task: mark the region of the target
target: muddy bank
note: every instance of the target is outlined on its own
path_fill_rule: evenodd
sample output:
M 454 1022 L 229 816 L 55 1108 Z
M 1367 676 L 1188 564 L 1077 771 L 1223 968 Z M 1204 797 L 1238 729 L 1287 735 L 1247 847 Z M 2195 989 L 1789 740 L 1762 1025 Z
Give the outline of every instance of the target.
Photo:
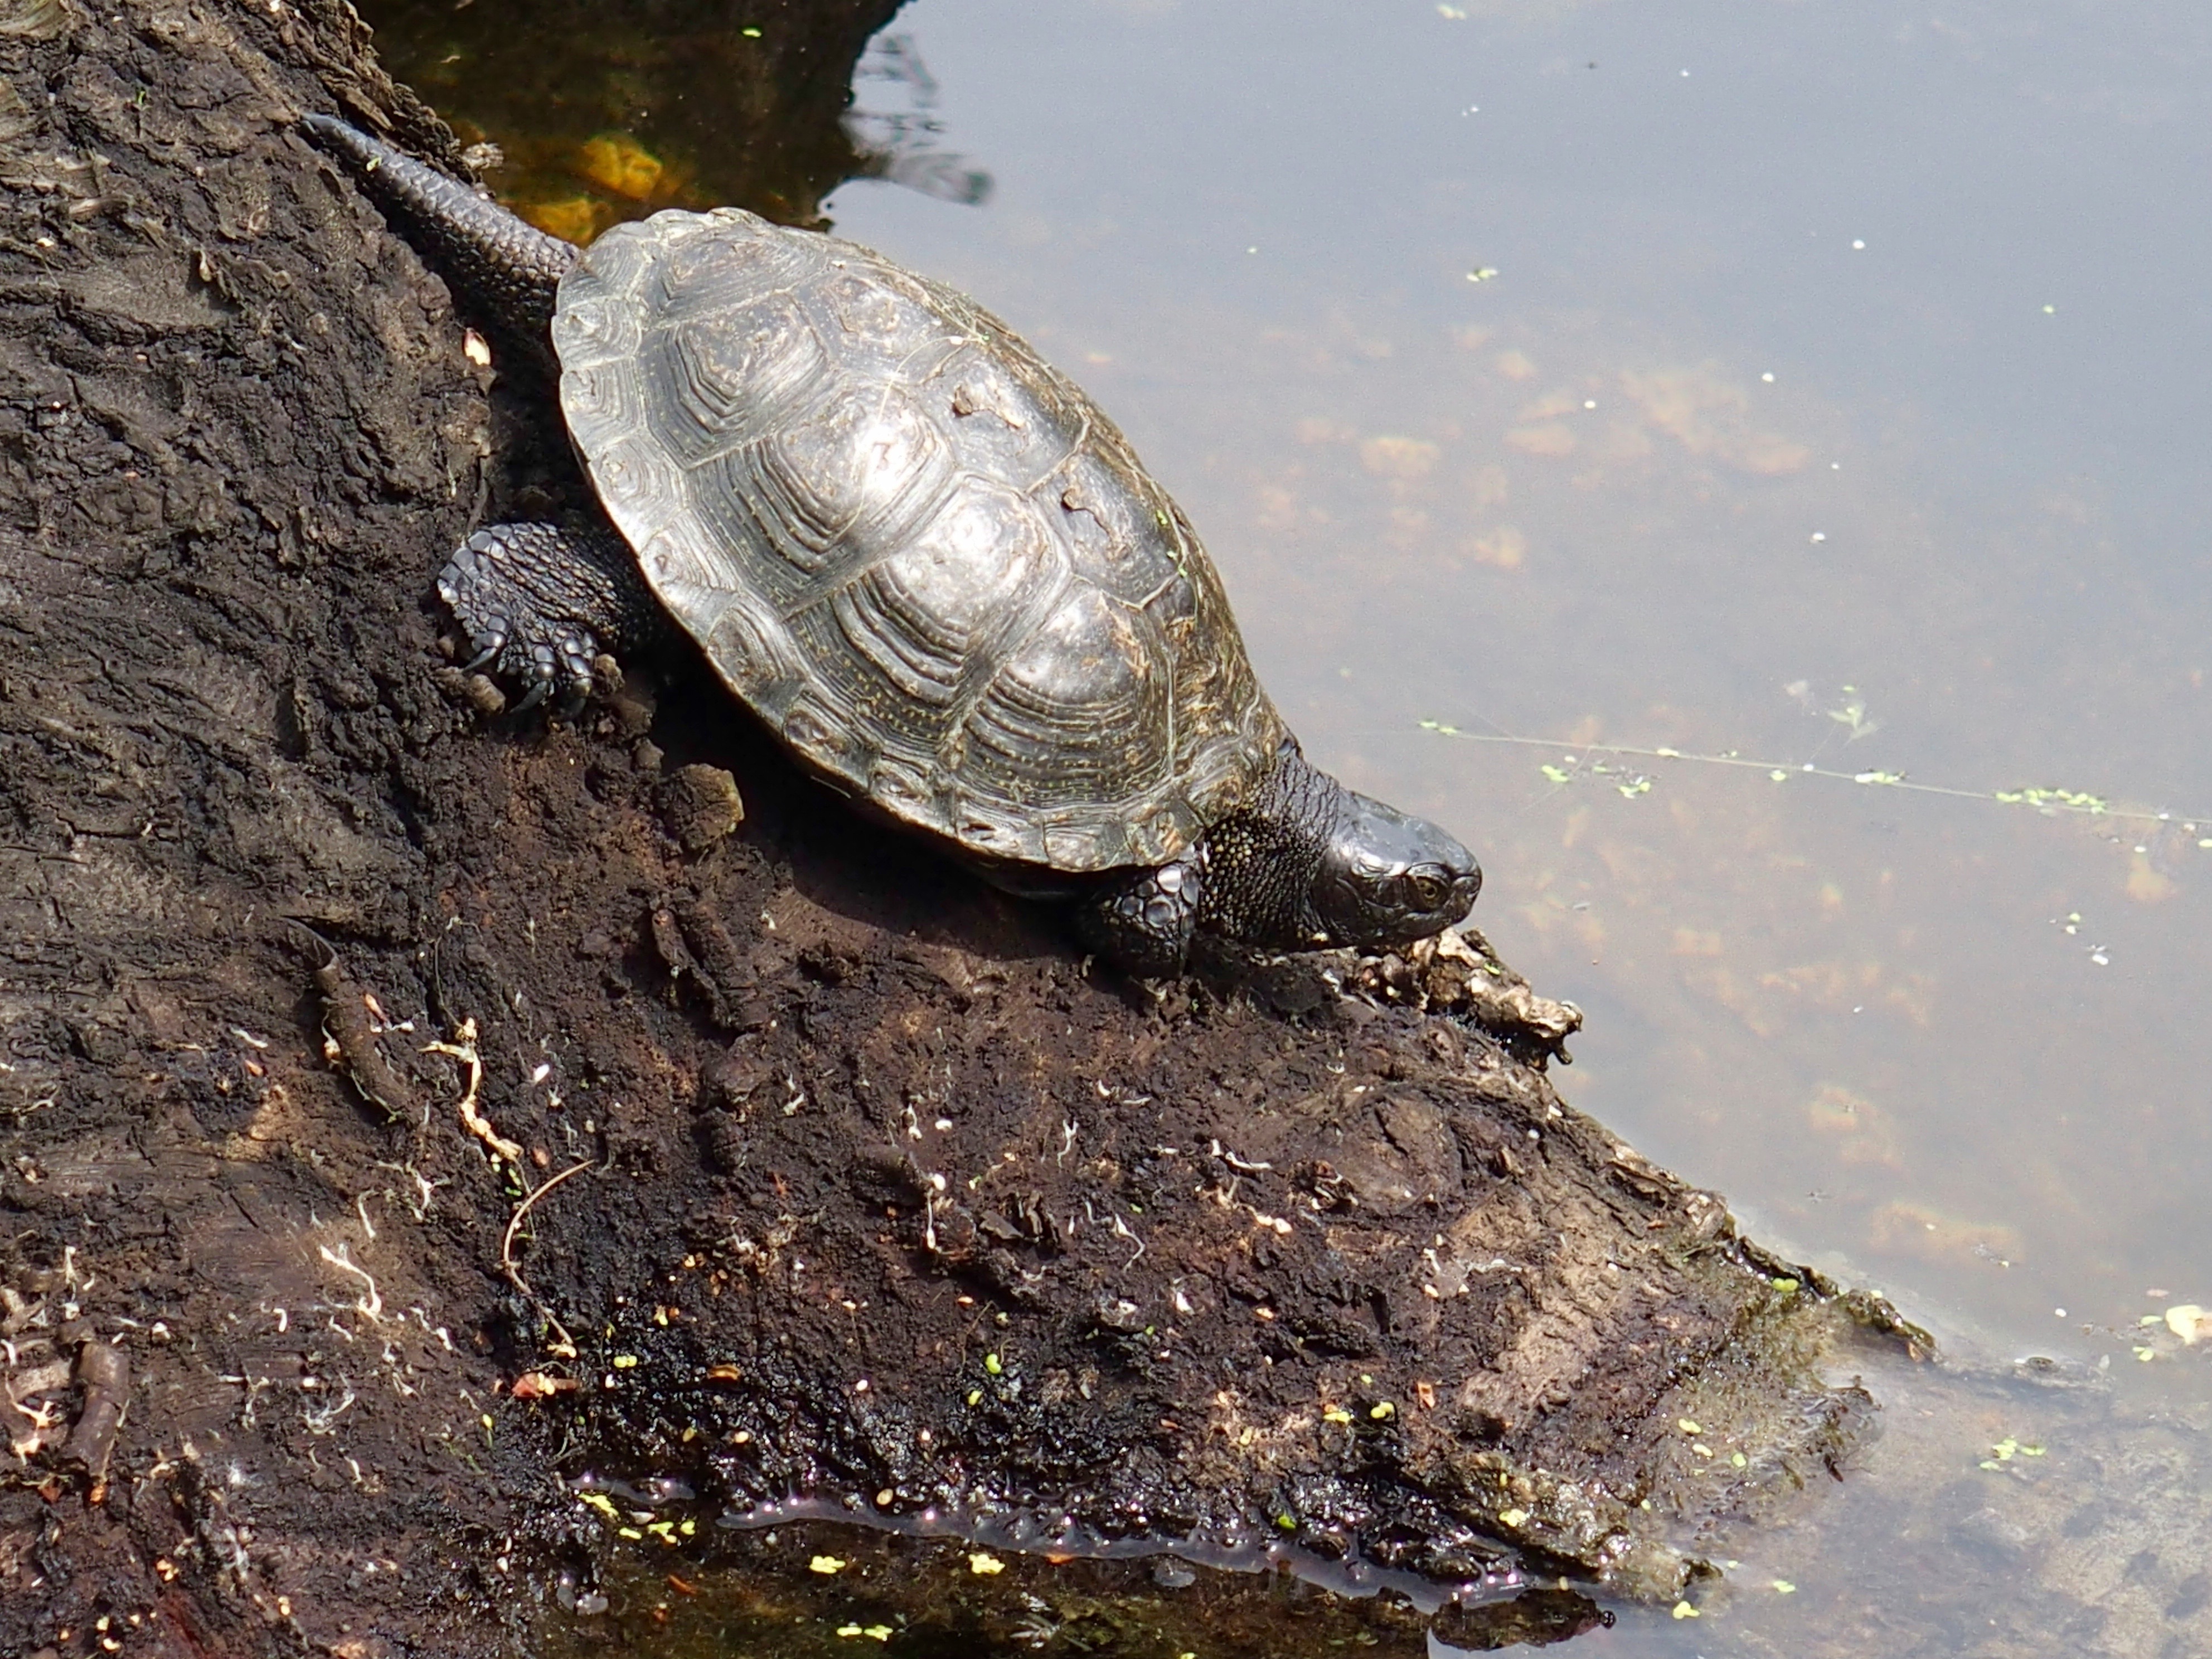
M 577 482 L 534 406 L 470 355 L 444 293 L 291 121 L 332 106 L 451 161 L 452 136 L 380 70 L 342 9 L 149 0 L 89 15 L 61 0 L 23 0 L 0 27 L 0 1310 L 13 1450 L 0 1475 L 0 1651 L 488 1653 L 650 1606 L 623 1583 L 752 1560 L 777 1585 L 803 1503 L 1032 1549 L 995 1601 L 962 1547 L 919 1545 L 880 1581 L 908 1628 L 1023 1640 L 1016 1585 L 1059 1556 L 1165 1540 L 1232 1566 L 1279 1549 L 1323 1578 L 1384 1570 L 1468 1590 L 1466 1638 L 1586 1623 L 1592 1604 L 1530 1578 L 1679 1595 L 1723 1529 L 1831 1480 L 1869 1428 L 1869 1401 L 1814 1374 L 1861 1311 L 1738 1238 L 1720 1202 L 1654 1170 L 1559 1098 L 1545 1068 L 1560 1014 L 1479 957 L 1304 966 L 1244 993 L 1182 986 L 1158 997 L 1085 969 L 1050 915 L 1001 897 L 851 819 L 732 720 L 694 661 L 646 663 L 577 724 L 511 719 L 453 669 L 427 578 L 473 523 L 578 505 Z M 1242 1615 L 1267 1647 L 1316 1603 L 1261 1595 Z M 830 38 L 858 50 L 860 8 L 822 10 Z M 1401 1617 L 1332 1601 L 1332 1620 Z

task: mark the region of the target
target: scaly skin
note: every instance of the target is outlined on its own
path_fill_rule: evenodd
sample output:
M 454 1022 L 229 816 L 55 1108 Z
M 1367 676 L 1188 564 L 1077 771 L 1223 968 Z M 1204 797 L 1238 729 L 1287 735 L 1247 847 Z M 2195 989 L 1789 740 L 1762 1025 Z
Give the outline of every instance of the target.
M 447 282 L 473 315 L 544 352 L 560 280 L 578 257 L 574 246 L 538 230 L 474 190 L 333 117 L 309 113 L 300 125 L 319 145 L 347 162 L 363 190 Z

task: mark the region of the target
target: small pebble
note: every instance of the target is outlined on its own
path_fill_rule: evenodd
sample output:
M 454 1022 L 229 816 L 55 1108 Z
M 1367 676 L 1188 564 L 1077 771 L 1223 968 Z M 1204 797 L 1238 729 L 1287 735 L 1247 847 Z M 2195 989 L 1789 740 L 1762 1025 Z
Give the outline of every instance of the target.
M 678 838 L 686 852 L 697 854 L 732 834 L 745 817 L 744 805 L 735 779 L 726 770 L 708 765 L 692 764 L 678 769 L 663 790 L 663 808 Z

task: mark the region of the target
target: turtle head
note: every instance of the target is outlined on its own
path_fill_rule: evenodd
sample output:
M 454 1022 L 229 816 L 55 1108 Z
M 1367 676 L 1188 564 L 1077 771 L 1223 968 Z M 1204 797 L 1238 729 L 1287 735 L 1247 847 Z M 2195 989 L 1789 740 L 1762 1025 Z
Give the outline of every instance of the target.
M 1295 739 L 1285 739 L 1251 805 L 1211 828 L 1196 866 L 1203 884 L 1198 926 L 1249 949 L 1268 951 L 1391 946 L 1432 935 L 1465 918 L 1475 901 L 1482 879 L 1475 858 L 1457 839 L 1437 826 L 1348 788 L 1305 760 Z
M 1176 973 L 1202 939 L 1237 956 L 1346 947 L 1389 947 L 1433 935 L 1464 919 L 1477 898 L 1482 876 L 1473 854 L 1443 830 L 1350 789 L 1305 761 L 1295 739 L 1285 738 L 1250 803 L 1216 823 L 1181 857 L 1158 866 L 1133 866 L 1107 872 L 1077 918 L 1085 944 L 1142 975 Z
M 1346 946 L 1382 946 L 1404 944 L 1437 933 L 1466 917 L 1479 894 L 1482 876 L 1475 858 L 1458 840 L 1437 826 L 1349 789 L 1342 789 L 1334 823 L 1328 830 L 1308 900 L 1326 938 L 1315 943 Z

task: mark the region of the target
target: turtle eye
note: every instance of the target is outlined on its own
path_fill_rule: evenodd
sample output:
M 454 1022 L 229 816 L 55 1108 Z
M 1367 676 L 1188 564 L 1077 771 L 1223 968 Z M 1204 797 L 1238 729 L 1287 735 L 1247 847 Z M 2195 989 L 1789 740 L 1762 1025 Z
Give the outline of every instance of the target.
M 1443 905 L 1450 896 L 1450 884 L 1442 874 L 1429 868 L 1422 868 L 1408 872 L 1407 882 L 1415 902 L 1424 910 L 1434 910 Z

